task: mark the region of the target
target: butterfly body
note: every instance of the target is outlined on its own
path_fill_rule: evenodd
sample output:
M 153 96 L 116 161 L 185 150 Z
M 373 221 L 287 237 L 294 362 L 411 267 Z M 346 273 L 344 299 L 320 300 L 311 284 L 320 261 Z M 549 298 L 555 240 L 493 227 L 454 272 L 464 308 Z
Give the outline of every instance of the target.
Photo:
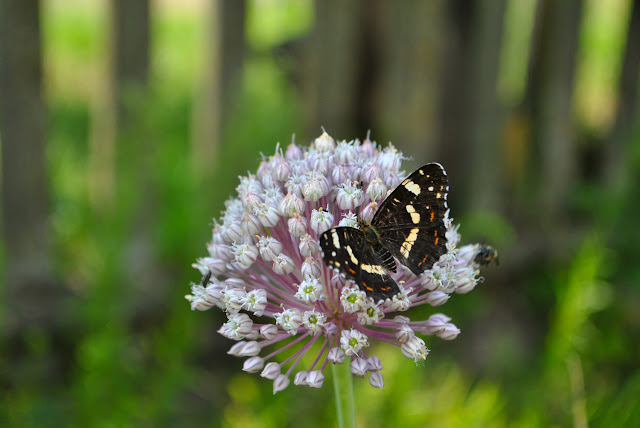
M 404 180 L 380 205 L 370 224 L 363 220 L 358 220 L 358 228 L 339 227 L 328 230 L 320 236 L 320 244 L 326 264 L 357 284 L 359 288 L 376 301 L 391 298 L 400 292 L 400 288 L 388 272 L 396 273 L 396 259 L 415 274 L 419 275 L 431 267 L 446 250 L 446 222 L 448 183 L 444 168 L 435 162 L 421 167 Z

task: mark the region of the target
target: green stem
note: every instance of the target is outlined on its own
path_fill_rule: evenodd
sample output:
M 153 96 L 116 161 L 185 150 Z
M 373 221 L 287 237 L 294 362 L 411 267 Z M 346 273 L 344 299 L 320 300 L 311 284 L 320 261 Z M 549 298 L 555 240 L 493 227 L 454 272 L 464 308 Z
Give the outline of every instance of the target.
M 349 428 L 356 427 L 356 418 L 355 405 L 352 376 L 349 363 L 345 362 L 341 365 L 332 364 L 332 371 L 338 423 L 338 428 Z

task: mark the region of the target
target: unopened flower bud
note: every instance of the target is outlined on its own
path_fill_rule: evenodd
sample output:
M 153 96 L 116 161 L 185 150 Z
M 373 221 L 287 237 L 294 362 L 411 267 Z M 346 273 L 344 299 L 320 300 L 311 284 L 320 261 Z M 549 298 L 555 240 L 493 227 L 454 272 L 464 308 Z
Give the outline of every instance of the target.
M 336 325 L 334 323 L 330 322 L 325 324 L 325 335 L 330 338 L 334 337 L 337 333 L 338 330 Z
M 360 218 L 366 222 L 370 224 L 378 208 L 378 206 L 377 202 L 369 202 L 360 212 Z
M 428 303 L 433 307 L 442 305 L 443 304 L 450 298 L 450 295 L 442 291 L 438 290 L 434 291 L 433 291 L 426 294 L 427 300 Z
M 315 139 L 314 144 L 315 148 L 320 152 L 332 151 L 335 147 L 335 141 L 330 135 L 324 132 L 321 136 Z
M 325 195 L 323 190 L 323 186 L 321 182 L 317 180 L 308 180 L 302 187 L 302 193 L 304 197 L 307 201 L 314 202 L 318 201 L 321 197 Z
M 256 217 L 264 227 L 272 227 L 276 226 L 280 218 L 280 214 L 276 208 L 272 205 L 267 203 L 259 203 L 253 210 L 253 212 Z
M 276 325 L 272 324 L 265 324 L 259 329 L 260 336 L 267 340 L 271 340 L 275 338 L 276 337 L 278 333 L 278 329 Z
M 289 160 L 298 159 L 302 159 L 304 155 L 302 151 L 299 146 L 298 147 L 295 143 L 291 143 L 287 148 L 285 154 L 285 158 Z
M 353 358 L 350 364 L 351 372 L 351 373 L 357 376 L 364 377 L 366 374 L 368 370 L 368 366 L 367 361 L 361 358 Z
M 402 343 L 406 343 L 411 337 L 415 335 L 414 331 L 413 330 L 409 325 L 405 324 L 401 324 L 396 328 L 395 332 L 395 336 L 398 341 Z
M 331 175 L 332 181 L 334 185 L 338 185 L 343 183 L 347 181 L 348 177 L 348 172 L 345 166 L 343 165 L 336 165 L 333 169 Z
M 311 257 L 307 257 L 303 263 L 301 268 L 302 278 L 319 278 L 321 274 L 320 268 L 319 266 L 319 262 Z
M 274 258 L 282 253 L 282 244 L 273 237 L 265 237 L 263 236 L 258 238 L 258 247 L 260 255 L 264 261 L 272 261 Z
M 294 378 L 294 384 L 300 386 L 307 385 L 307 383 L 308 371 L 301 371 L 297 373 L 296 374 Z
M 304 213 L 305 207 L 305 202 L 299 197 L 294 194 L 287 194 L 280 203 L 279 207 L 281 214 L 287 217 L 291 217 L 295 214 L 300 214 Z
M 318 370 L 314 370 L 314 371 L 309 372 L 306 378 L 306 382 L 309 387 L 316 388 L 316 389 L 321 388 L 325 379 L 324 375 L 323 375 L 322 371 Z
M 328 353 L 327 358 L 331 363 L 336 364 L 341 364 L 344 362 L 345 356 L 346 356 L 344 351 L 340 348 L 335 347 L 330 349 Z
M 374 163 L 370 164 L 370 165 L 365 167 L 362 172 L 361 177 L 363 181 L 370 183 L 380 178 L 381 177 L 381 173 L 379 167 Z
M 288 228 L 290 233 L 297 238 L 299 238 L 306 234 L 306 219 L 295 213 L 291 218 L 288 219 Z
M 240 268 L 244 270 L 249 268 L 255 261 L 258 255 L 256 248 L 254 246 L 247 243 L 241 244 L 233 244 L 232 248 L 232 252 L 235 257 L 234 261 L 237 263 Z
M 289 386 L 290 382 L 289 378 L 285 375 L 281 374 L 274 380 L 273 389 L 273 394 L 275 394 L 285 389 Z
M 287 275 L 294 270 L 295 266 L 292 259 L 284 254 L 280 254 L 273 259 L 273 270 L 276 274 L 281 275 Z
M 260 345 L 254 341 L 250 341 L 246 342 L 244 341 L 240 341 L 231 347 L 227 354 L 240 357 L 248 357 L 257 356 L 261 349 Z
M 264 359 L 260 357 L 255 356 L 248 359 L 243 363 L 243 367 L 242 370 L 246 372 L 252 373 L 256 373 L 262 370 L 264 366 Z
M 300 240 L 299 249 L 300 253 L 303 257 L 307 258 L 311 257 L 320 251 L 319 245 L 318 245 L 317 241 L 312 238 L 310 234 L 306 234 L 302 236 L 301 235 Z
M 383 375 L 379 372 L 372 372 L 369 377 L 369 383 L 374 387 L 379 388 L 383 388 L 384 386 L 384 382 Z
M 275 379 L 280 375 L 281 371 L 280 365 L 279 364 L 274 362 L 271 362 L 266 364 L 260 375 L 260 376 L 271 380 Z
M 371 371 L 378 371 L 382 370 L 383 367 L 379 358 L 374 356 L 371 356 L 367 358 L 368 370 Z
M 285 182 L 288 178 L 291 173 L 290 167 L 284 158 L 278 157 L 279 158 L 274 158 L 275 164 L 273 168 L 273 173 L 272 171 L 273 178 L 280 182 Z
M 241 218 L 241 227 L 243 231 L 246 235 L 254 236 L 262 230 L 263 226 L 259 220 L 255 215 L 244 212 Z
M 441 339 L 446 340 L 452 340 L 456 338 L 460 333 L 460 331 L 454 324 L 448 323 L 444 326 L 444 327 L 443 331 L 442 331 L 437 334 Z

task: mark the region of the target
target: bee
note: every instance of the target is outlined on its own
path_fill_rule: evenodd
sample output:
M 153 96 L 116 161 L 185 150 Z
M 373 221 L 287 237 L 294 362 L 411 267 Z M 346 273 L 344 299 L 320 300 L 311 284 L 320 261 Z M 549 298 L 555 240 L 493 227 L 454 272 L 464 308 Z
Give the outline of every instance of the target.
M 498 252 L 493 247 L 483 244 L 474 257 L 474 261 L 480 265 L 485 266 L 495 261 L 496 265 L 500 265 L 499 264 Z

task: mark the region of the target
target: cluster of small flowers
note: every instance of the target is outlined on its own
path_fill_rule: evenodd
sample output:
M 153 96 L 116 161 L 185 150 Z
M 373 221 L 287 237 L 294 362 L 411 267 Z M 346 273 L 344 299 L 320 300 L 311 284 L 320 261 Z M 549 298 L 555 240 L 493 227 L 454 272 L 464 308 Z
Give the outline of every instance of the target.
M 197 260 L 194 265 L 205 277 L 202 284 L 192 284 L 190 295 L 186 296 L 194 310 L 206 310 L 215 306 L 226 312 L 228 320 L 219 330 L 220 334 L 237 342 L 230 349 L 229 354 L 247 358 L 242 370 L 273 380 L 274 393 L 286 388 L 301 359 L 317 343 L 315 358 L 308 368 L 294 373 L 294 384 L 318 388 L 322 386 L 326 364 L 342 364 L 349 358 L 352 374 L 364 377 L 368 372 L 371 385 L 382 388 L 384 384 L 381 361 L 365 351 L 372 338 L 398 346 L 406 357 L 418 361 L 425 359 L 429 351 L 420 335 L 434 335 L 446 340 L 453 340 L 460 332 L 447 316 L 439 313 L 431 315 L 427 320 L 415 321 L 401 314 L 389 319 L 390 314 L 425 304 L 441 306 L 455 293 L 468 293 L 479 283 L 479 265 L 474 259 L 480 248 L 478 244 L 457 248 L 460 237 L 446 214 L 448 250 L 432 268 L 418 278 L 402 265 L 394 276 L 402 291 L 385 302 L 375 302 L 354 284 L 327 268 L 322 259 L 317 237 L 334 226 L 357 226 L 358 217 L 370 222 L 378 205 L 400 182 L 405 173 L 400 170 L 403 155 L 390 144 L 384 150 L 368 139 L 364 141 L 337 142 L 325 132 L 306 148 L 291 144 L 284 151 L 277 147 L 274 155 L 262 160 L 256 174 L 240 178 L 237 197 L 228 200 L 220 221 L 215 221 L 212 239 L 207 246 L 208 256 Z M 267 347 L 271 352 L 261 355 Z

